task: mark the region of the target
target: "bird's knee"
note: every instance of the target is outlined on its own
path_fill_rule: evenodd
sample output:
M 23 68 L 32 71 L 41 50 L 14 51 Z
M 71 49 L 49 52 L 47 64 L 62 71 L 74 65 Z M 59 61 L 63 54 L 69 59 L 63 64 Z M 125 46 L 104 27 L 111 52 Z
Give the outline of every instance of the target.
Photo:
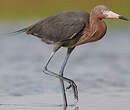
M 47 70 L 48 72 L 47 68 L 48 67 L 43 67 L 43 71 L 46 75 Z

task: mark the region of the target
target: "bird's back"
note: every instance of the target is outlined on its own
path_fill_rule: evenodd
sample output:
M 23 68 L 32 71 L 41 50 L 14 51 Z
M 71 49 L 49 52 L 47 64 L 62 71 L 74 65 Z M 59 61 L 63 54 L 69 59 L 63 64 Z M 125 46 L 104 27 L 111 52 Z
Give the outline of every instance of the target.
M 26 32 L 27 34 L 31 34 L 40 38 L 44 41 L 44 42 L 49 43 L 64 42 L 68 40 L 73 40 L 72 44 L 73 43 L 76 43 L 80 37 L 81 36 L 80 34 L 83 30 L 85 26 L 89 24 L 89 13 L 80 11 L 64 11 L 66 12 L 61 12 L 50 16 L 44 19 L 29 27 Z M 71 46 L 71 41 L 70 44 Z

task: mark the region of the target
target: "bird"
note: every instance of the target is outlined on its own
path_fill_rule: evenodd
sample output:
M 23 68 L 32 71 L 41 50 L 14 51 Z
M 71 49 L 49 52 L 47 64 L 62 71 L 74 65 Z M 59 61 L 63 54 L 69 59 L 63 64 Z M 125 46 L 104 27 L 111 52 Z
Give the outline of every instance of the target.
M 105 6 L 103 5 L 97 5 L 92 9 L 90 13 L 89 13 L 85 11 L 65 11 L 54 14 L 47 17 L 29 26 L 14 32 L 15 33 L 26 33 L 26 34 L 35 36 L 41 39 L 41 41 L 42 41 L 48 44 L 52 44 L 53 45 L 53 49 L 49 58 L 43 67 L 43 72 L 46 74 L 57 78 L 60 79 L 60 82 L 62 90 L 63 98 L 63 102 L 64 106 L 67 106 L 68 104 L 66 94 L 66 89 L 68 89 L 72 88 L 74 96 L 75 101 L 78 102 L 78 93 L 77 86 L 74 81 L 70 79 L 63 76 L 64 74 L 65 67 L 70 56 L 70 55 L 75 48 L 76 47 L 80 45 L 97 41 L 104 37 L 104 34 L 105 36 L 107 30 L 107 26 L 103 19 L 113 19 L 115 18 L 124 20 L 128 21 L 129 19 L 116 13 L 115 13 Z M 67 48 L 67 50 L 65 58 L 61 67 L 59 73 L 57 73 L 53 72 L 48 69 L 48 66 L 51 60 L 55 54 L 61 47 L 63 47 Z M 65 88 L 64 81 L 68 83 L 70 85 L 69 86 Z

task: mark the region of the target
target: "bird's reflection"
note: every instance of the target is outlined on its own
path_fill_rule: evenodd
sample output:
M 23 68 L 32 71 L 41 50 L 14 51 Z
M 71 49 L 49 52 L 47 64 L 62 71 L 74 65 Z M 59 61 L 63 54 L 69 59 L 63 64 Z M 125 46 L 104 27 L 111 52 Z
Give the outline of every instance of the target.
M 73 106 L 71 110 L 79 110 L 79 107 L 77 106 L 74 107 Z M 70 108 L 66 106 L 62 108 L 64 109 L 62 110 L 68 110 Z

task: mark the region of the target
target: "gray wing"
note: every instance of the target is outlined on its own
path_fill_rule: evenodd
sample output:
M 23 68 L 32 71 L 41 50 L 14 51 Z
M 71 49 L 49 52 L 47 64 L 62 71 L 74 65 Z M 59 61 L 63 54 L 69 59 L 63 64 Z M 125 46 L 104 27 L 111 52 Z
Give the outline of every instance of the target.
M 56 42 L 58 42 L 66 40 L 71 39 L 75 36 L 76 36 L 77 33 L 81 32 L 81 30 L 83 30 L 85 26 L 89 24 L 89 14 L 87 12 L 75 11 L 65 11 L 67 12 L 58 13 L 54 15 L 50 16 L 39 22 L 33 25 L 32 25 L 30 29 L 28 29 L 27 34 L 31 34 L 41 38 L 42 39 L 49 41 Z

